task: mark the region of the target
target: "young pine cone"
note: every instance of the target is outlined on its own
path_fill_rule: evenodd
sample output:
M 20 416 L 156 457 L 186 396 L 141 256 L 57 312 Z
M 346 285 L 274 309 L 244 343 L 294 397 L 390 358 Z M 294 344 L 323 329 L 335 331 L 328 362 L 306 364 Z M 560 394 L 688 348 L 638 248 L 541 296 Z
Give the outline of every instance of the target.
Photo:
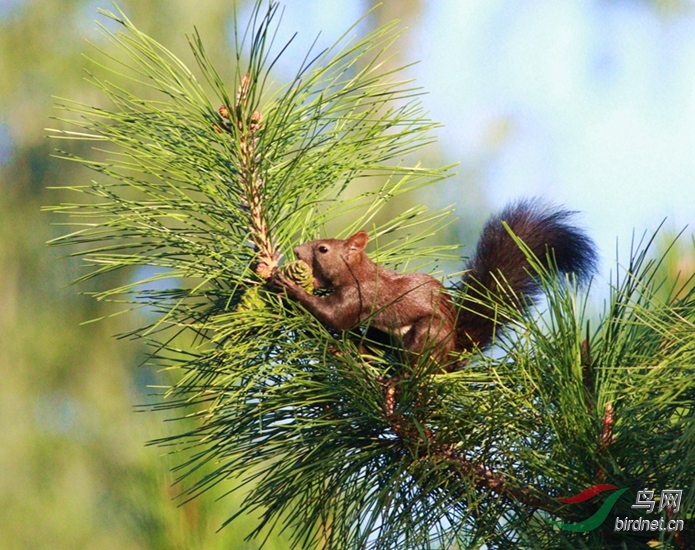
M 282 274 L 289 279 L 299 285 L 310 294 L 313 293 L 314 288 L 313 281 L 314 277 L 311 267 L 305 262 L 301 260 L 296 260 L 285 264 L 279 268 Z
M 302 260 L 298 260 L 284 264 L 278 269 L 283 275 L 303 288 L 309 293 L 312 293 L 314 289 L 313 280 L 313 274 L 309 265 Z M 237 307 L 237 311 L 247 310 L 246 311 L 262 309 L 266 307 L 266 302 L 263 296 L 266 291 L 262 285 L 256 285 L 247 289 L 243 295 Z

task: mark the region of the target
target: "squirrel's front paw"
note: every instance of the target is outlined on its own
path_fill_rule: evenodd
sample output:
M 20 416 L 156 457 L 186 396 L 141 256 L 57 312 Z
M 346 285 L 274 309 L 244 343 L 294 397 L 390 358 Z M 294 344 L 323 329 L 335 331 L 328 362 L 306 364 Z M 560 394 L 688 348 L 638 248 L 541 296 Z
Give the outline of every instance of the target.
M 279 270 L 278 270 L 269 281 L 269 285 L 276 290 L 285 292 L 289 297 L 294 298 L 298 295 L 300 289 L 299 285 L 290 279 Z

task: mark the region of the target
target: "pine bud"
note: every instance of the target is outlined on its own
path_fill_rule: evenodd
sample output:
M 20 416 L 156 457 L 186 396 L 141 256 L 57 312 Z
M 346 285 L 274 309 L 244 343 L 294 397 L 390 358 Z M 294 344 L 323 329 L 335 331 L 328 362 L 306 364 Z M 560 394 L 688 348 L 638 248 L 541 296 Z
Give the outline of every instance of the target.
M 272 277 L 275 268 L 276 262 L 269 263 L 268 261 L 259 261 L 255 267 L 255 271 L 257 275 L 266 281 Z
M 263 119 L 262 115 L 260 111 L 256 110 L 251 116 L 250 125 L 250 129 L 249 127 L 251 133 L 255 133 L 262 125 Z

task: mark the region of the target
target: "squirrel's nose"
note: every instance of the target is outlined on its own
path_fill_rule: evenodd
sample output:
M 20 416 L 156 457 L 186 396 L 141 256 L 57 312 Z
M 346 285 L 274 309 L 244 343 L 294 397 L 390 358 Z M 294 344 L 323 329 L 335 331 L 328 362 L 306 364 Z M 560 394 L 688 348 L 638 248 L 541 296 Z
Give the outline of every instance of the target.
M 299 247 L 295 247 L 294 249 L 293 247 L 293 252 L 296 258 L 297 257 L 298 259 L 299 255 Z

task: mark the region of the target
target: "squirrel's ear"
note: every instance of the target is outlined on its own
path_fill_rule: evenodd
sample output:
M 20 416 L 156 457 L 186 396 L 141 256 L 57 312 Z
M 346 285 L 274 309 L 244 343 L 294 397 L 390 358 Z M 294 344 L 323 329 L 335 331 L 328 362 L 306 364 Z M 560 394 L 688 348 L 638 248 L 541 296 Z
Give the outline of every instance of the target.
M 347 242 L 350 249 L 352 251 L 360 252 L 364 250 L 368 241 L 368 233 L 364 231 L 359 231 L 347 239 Z

